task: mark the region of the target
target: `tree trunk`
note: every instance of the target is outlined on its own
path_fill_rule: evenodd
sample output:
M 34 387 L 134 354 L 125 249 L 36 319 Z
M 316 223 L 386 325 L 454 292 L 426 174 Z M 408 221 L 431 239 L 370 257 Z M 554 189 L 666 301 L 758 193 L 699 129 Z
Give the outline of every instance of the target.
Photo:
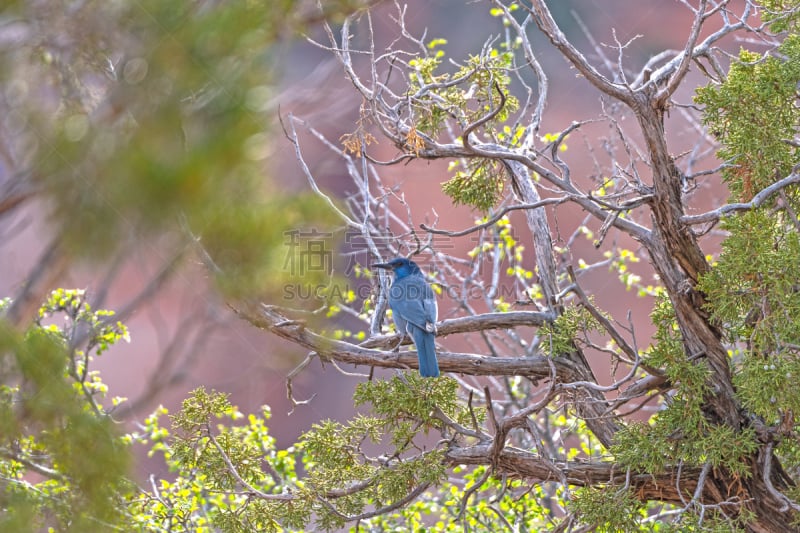
M 540 283 L 549 310 L 559 315 L 562 307 L 555 301 L 558 292 L 557 271 L 553 253 L 552 235 L 544 208 L 524 210 L 532 236 Z M 613 442 L 613 436 L 619 428 L 608 407 L 608 403 L 603 393 L 591 388 L 580 392 L 580 397 L 575 398 L 574 404 L 578 413 L 586 422 L 588 427 L 604 446 L 609 447 Z M 511 174 L 515 190 L 523 203 L 534 204 L 541 201 L 541 197 L 536 189 L 528 168 L 516 161 L 506 159 L 504 163 Z M 576 347 L 575 351 L 562 355 L 579 368 L 582 380 L 597 382 L 596 376 L 581 350 Z
M 751 424 L 735 398 L 728 355 L 719 330 L 711 322 L 705 307 L 705 296 L 695 288 L 699 277 L 708 271 L 709 267 L 691 229 L 680 221 L 684 211 L 681 189 L 682 175 L 667 148 L 663 122 L 664 111 L 657 99 L 637 93 L 635 111 L 648 148 L 653 176 L 653 199 L 651 203 L 653 224 L 652 238 L 645 243 L 655 269 L 663 282 L 674 308 L 686 355 L 701 364 L 706 361 L 711 371 L 711 393 L 706 400 L 706 415 L 712 423 L 727 425 L 736 430 Z M 791 481 L 783 472 L 776 457 L 772 456 L 771 436 L 761 433 L 763 441 L 759 450 L 750 459 L 752 477 L 744 479 L 723 469 L 712 469 L 705 481 L 701 499 L 703 504 L 722 504 L 721 508 L 728 516 L 742 511 L 735 503 L 743 503 L 744 508 L 754 513 L 757 517 L 747 528 L 755 532 L 780 532 L 797 530 L 792 524 L 797 512 L 790 512 L 789 503 L 768 488 L 785 489 Z M 681 506 L 682 499 L 670 502 Z M 765 468 L 768 458 L 773 468 Z

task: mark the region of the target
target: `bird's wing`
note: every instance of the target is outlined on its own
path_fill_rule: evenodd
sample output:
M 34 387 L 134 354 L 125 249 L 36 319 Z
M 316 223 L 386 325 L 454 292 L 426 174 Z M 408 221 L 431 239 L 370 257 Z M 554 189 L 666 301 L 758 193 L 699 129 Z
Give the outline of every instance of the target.
M 425 330 L 432 333 L 436 334 L 436 325 L 438 318 L 438 307 L 434 292 L 426 282 L 426 284 L 428 290 L 422 302 L 426 320 L 425 325 Z
M 390 304 L 393 312 L 393 319 L 397 332 L 404 335 L 408 333 L 407 326 L 408 322 L 395 307 L 394 305 Z
M 389 298 L 390 306 L 395 314 L 399 314 L 404 320 L 426 331 L 430 330 L 429 324 L 435 324 L 437 312 L 435 298 L 432 290 L 421 276 L 408 276 L 395 281 L 391 288 Z

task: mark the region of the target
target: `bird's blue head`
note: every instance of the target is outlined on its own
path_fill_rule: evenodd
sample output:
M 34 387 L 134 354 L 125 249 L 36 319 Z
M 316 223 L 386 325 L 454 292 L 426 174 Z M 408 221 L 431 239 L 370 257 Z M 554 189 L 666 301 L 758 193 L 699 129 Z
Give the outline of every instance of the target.
M 370 265 L 374 268 L 381 268 L 387 270 L 393 270 L 397 279 L 398 279 L 417 273 L 421 273 L 421 272 L 417 264 L 409 259 L 401 257 L 398 257 L 386 263 L 381 263 Z

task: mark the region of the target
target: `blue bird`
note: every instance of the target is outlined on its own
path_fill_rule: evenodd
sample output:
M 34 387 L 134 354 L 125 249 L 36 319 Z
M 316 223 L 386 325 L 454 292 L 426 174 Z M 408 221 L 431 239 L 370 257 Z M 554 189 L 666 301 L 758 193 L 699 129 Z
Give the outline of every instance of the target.
M 386 263 L 375 264 L 371 267 L 394 271 L 395 277 L 389 293 L 388 303 L 393 313 L 393 317 L 398 333 L 410 336 L 417 348 L 420 374 L 424 377 L 436 377 L 440 375 L 435 349 L 435 339 L 438 310 L 434 292 L 425 279 L 417 264 L 407 258 L 396 258 Z

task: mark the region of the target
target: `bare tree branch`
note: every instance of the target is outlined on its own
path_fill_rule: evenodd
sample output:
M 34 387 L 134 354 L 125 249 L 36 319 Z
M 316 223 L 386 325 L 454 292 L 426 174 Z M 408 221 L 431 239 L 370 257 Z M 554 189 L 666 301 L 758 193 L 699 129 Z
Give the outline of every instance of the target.
M 738 212 L 747 211 L 759 208 L 773 196 L 789 186 L 800 183 L 800 175 L 795 168 L 791 174 L 764 188 L 758 193 L 748 202 L 727 204 L 708 212 L 696 215 L 682 215 L 681 222 L 688 225 L 692 225 L 709 223 L 713 224 L 717 222 L 725 216 Z

